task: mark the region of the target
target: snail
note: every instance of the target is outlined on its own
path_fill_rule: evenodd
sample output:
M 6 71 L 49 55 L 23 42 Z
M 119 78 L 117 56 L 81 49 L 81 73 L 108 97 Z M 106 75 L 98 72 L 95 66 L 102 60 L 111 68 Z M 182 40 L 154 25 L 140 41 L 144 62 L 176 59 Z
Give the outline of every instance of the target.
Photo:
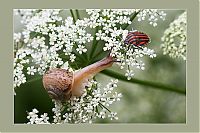
M 64 101 L 68 100 L 73 96 L 79 97 L 84 93 L 84 89 L 88 82 L 88 80 L 93 78 L 96 74 L 105 69 L 112 66 L 113 63 L 115 62 L 111 56 L 108 56 L 97 62 L 83 68 L 78 71 L 74 72 L 71 72 L 67 70 L 59 68 L 54 68 L 47 71 L 43 76 L 43 85 L 45 89 L 48 93 L 51 98 L 57 100 Z

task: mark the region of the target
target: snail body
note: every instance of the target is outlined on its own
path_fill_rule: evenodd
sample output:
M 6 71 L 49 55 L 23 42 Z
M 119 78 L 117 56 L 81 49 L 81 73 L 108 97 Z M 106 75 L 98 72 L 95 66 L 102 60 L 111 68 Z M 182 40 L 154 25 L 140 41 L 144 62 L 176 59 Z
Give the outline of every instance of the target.
M 69 99 L 70 97 L 74 96 L 79 97 L 83 94 L 85 86 L 87 85 L 89 79 L 92 79 L 96 74 L 105 69 L 109 67 L 111 67 L 114 62 L 112 57 L 110 56 L 107 57 L 97 62 L 83 68 L 76 72 L 70 72 L 67 70 L 59 68 L 56 68 L 48 70 L 43 76 L 43 85 L 46 90 L 51 98 L 56 100 L 65 101 Z

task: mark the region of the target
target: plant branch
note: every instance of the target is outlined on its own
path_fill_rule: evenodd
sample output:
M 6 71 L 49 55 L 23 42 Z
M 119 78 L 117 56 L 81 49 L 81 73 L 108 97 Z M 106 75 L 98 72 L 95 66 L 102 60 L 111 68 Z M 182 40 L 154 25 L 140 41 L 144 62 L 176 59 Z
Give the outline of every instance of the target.
M 183 89 L 168 85 L 161 83 L 149 81 L 142 80 L 133 78 L 131 80 L 127 80 L 127 79 L 128 78 L 123 75 L 110 70 L 105 70 L 100 73 L 102 73 L 108 76 L 113 77 L 115 78 L 126 82 L 138 84 L 152 87 L 156 89 L 164 90 L 169 91 L 175 92 L 181 94 L 186 95 L 186 89 Z

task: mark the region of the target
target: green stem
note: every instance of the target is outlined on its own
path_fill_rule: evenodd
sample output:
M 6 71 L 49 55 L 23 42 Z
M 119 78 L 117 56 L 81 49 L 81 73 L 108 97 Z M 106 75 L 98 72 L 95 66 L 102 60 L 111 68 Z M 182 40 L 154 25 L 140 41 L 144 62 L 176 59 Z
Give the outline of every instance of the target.
M 81 57 L 84 61 L 85 62 L 89 63 L 88 62 L 88 58 L 86 53 L 82 53 L 79 57 L 80 59 Z M 74 25 L 76 23 L 76 19 L 72 9 L 70 9 L 70 12 L 73 19 Z M 77 18 L 81 18 L 80 17 L 78 10 L 76 10 L 76 11 Z M 78 47 L 78 45 L 79 44 L 75 43 L 76 47 Z M 84 60 L 81 56 L 81 55 L 84 56 Z M 77 57 L 77 54 L 76 55 Z
M 93 56 L 91 62 L 93 62 L 97 61 L 97 59 L 107 52 L 108 54 L 108 51 L 99 51 L 98 53 Z
M 140 11 L 136 12 L 131 16 L 130 21 L 132 22 L 135 18 L 139 12 Z M 123 30 L 127 28 L 129 25 L 130 24 L 126 24 L 122 26 L 122 28 Z
M 82 61 L 88 61 L 79 54 L 75 52 L 71 52 L 76 55 L 76 57 L 80 58 Z
M 100 102 L 98 102 L 100 105 L 101 106 L 107 110 L 107 111 L 111 113 L 111 111 L 105 106 Z
M 70 52 L 73 54 L 83 62 L 86 61 L 88 61 L 84 58 L 79 54 L 75 51 Z M 65 57 L 65 53 L 60 53 L 62 54 L 59 54 L 61 58 L 64 58 Z
M 89 59 L 88 54 L 86 53 L 81 54 L 83 55 L 86 60 L 86 61 L 88 65 Z M 74 21 L 78 21 L 76 20 L 80 19 L 80 15 L 78 9 L 75 9 L 77 19 Z
M 80 15 L 78 10 L 76 8 L 75 12 L 76 12 L 77 19 L 80 19 Z
M 96 40 L 96 33 L 97 33 L 99 28 L 97 27 L 96 26 L 95 31 L 94 38 L 91 50 L 90 54 L 89 58 L 90 56 L 90 60 L 92 58 L 94 53 L 96 49 L 96 47 L 99 41 Z
M 75 24 L 76 20 L 73 12 L 71 8 L 70 11 L 70 12 L 72 16 L 74 24 Z
M 158 89 L 168 91 L 175 92 L 181 94 L 186 95 L 186 89 L 179 88 L 168 85 L 161 83 L 156 82 L 148 81 L 132 78 L 131 80 L 127 80 L 127 76 L 126 78 L 124 75 L 114 72 L 110 70 L 105 70 L 100 73 L 102 73 L 108 76 L 113 77 L 120 80 L 131 83 L 139 84 L 147 86 L 154 87 L 156 89 Z M 30 80 L 23 84 L 29 84 L 29 83 L 37 81 L 42 79 L 42 76 L 38 76 L 40 77 L 34 78 Z
M 102 73 L 108 76 L 113 77 L 115 78 L 126 82 L 139 84 L 152 87 L 162 90 L 170 91 L 185 95 L 186 95 L 186 89 L 183 89 L 168 85 L 156 82 L 142 80 L 133 78 L 131 80 L 127 80 L 127 79 L 128 78 L 123 75 L 110 70 L 105 70 L 100 73 Z

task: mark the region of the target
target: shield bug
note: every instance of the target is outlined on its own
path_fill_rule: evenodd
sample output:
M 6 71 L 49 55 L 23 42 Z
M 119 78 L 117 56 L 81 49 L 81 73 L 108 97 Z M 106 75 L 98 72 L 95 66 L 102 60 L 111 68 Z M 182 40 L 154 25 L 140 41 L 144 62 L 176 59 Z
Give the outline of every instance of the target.
M 129 32 L 124 41 L 125 44 L 133 44 L 133 45 L 138 47 L 139 46 L 144 46 L 145 45 L 146 46 L 150 41 L 150 37 L 146 34 L 142 32 L 138 31 L 133 31 Z

